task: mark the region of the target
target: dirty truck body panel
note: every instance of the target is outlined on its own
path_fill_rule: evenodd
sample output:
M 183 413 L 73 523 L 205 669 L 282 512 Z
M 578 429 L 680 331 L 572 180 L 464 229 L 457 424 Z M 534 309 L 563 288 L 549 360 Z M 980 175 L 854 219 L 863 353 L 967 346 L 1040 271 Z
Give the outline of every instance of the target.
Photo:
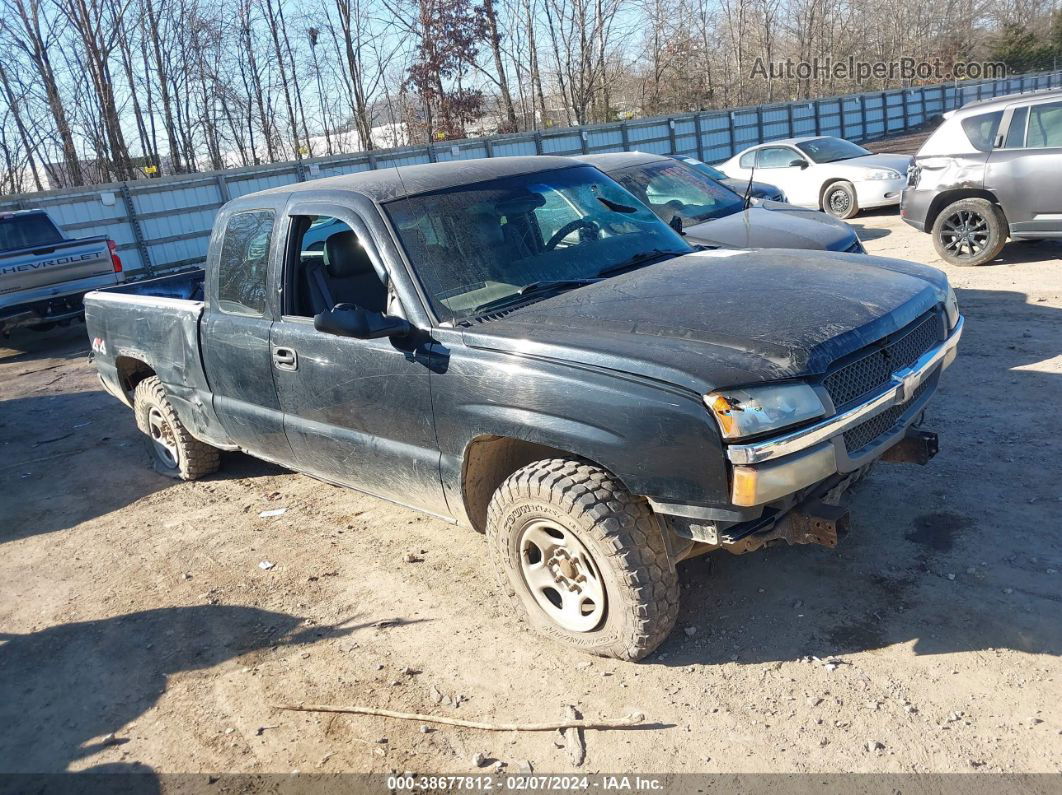
M 490 311 L 446 314 L 439 302 L 460 300 L 442 290 L 433 296 L 422 264 L 441 254 L 442 219 L 452 192 L 503 178 L 538 187 L 538 178 L 574 185 L 589 168 L 602 191 L 622 190 L 597 171 L 563 158 L 501 158 L 491 161 L 409 169 L 322 180 L 244 197 L 227 204 L 217 219 L 204 276 L 155 281 L 89 295 L 87 319 L 103 383 L 128 403 L 130 362 L 139 361 L 160 378 L 183 421 L 195 436 L 219 448 L 238 448 L 326 480 L 356 488 L 457 521 L 479 524 L 468 503 L 470 457 L 477 445 L 508 439 L 596 462 L 663 513 L 735 524 L 760 518 L 766 506 L 734 504 L 734 465 L 720 427 L 705 405 L 705 396 L 721 389 L 807 382 L 822 397 L 826 420 L 899 383 L 887 373 L 850 404 L 835 403 L 826 384 L 831 373 L 883 349 L 918 332 L 917 350 L 896 365 L 900 370 L 959 337 L 946 278 L 934 269 L 900 261 L 811 251 L 697 252 L 645 210 L 627 220 L 579 221 L 546 255 L 558 261 L 580 246 L 595 247 L 624 223 L 644 226 L 675 249 L 651 263 L 568 289 L 546 289 Z M 369 339 L 327 333 L 293 303 L 314 294 L 314 264 L 331 250 L 300 249 L 301 224 L 323 217 L 337 219 L 355 235 L 363 255 L 387 288 L 379 306 L 408 322 L 408 333 Z M 839 478 L 883 454 L 919 416 L 942 368 L 942 352 L 929 371 L 907 380 L 922 391 L 889 409 L 891 421 L 851 456 L 839 432 L 822 438 L 835 449 L 829 477 Z M 226 260 L 226 228 L 257 222 L 261 309 L 234 312 L 224 304 L 218 273 Z M 551 199 L 548 189 L 504 189 L 497 205 L 511 220 Z M 415 217 L 407 193 L 438 193 L 438 216 Z M 344 270 L 337 260 L 326 265 L 330 275 Z M 491 278 L 477 289 L 497 289 Z

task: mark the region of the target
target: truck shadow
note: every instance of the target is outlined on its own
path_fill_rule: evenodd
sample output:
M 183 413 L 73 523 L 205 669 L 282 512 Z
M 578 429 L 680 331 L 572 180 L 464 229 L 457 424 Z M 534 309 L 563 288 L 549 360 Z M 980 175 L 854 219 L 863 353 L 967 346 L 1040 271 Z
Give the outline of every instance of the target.
M 906 643 L 919 655 L 998 649 L 1057 655 L 1062 651 L 1062 528 L 1057 521 L 1062 477 L 1062 443 L 1056 433 L 1062 387 L 1062 312 L 1013 291 L 957 290 L 967 325 L 959 356 L 927 412 L 926 426 L 941 433 L 941 454 L 927 466 L 880 464 L 849 498 L 854 532 L 833 551 L 817 547 L 779 547 L 736 558 L 721 552 L 680 565 L 680 575 L 687 590 L 677 632 L 648 662 L 669 665 L 734 662 L 757 663 L 849 654 Z
M 103 749 L 122 746 L 135 738 L 114 734 L 152 708 L 166 690 L 168 677 L 180 672 L 209 668 L 230 659 L 244 658 L 251 666 L 262 649 L 313 643 L 323 638 L 345 635 L 355 628 L 317 626 L 300 629 L 301 617 L 249 607 L 201 605 L 153 609 L 104 619 L 62 624 L 26 633 L 0 633 L 0 721 L 5 729 L 0 735 L 0 774 L 59 772 Z M 151 768 L 135 763 L 136 745 L 130 745 L 130 760 L 92 767 L 88 772 L 151 772 Z M 136 792 L 152 790 L 151 782 L 138 778 Z
M 29 536 L 64 530 L 120 509 L 140 499 L 179 483 L 153 471 L 145 437 L 139 433 L 130 411 L 101 390 L 28 395 L 0 402 L 0 436 L 3 440 L 0 467 L 0 489 L 6 496 L 3 515 L 0 519 L 0 544 Z M 238 453 L 225 453 L 221 470 L 213 478 L 258 478 L 283 474 L 284 469 Z

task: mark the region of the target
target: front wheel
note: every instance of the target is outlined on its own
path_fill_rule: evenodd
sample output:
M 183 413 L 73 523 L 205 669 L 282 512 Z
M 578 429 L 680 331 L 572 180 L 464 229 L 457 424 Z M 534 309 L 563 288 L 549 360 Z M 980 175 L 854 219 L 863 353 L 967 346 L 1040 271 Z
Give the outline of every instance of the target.
M 182 423 L 166 396 L 164 388 L 158 377 L 153 376 L 140 381 L 134 392 L 134 411 L 139 429 L 148 436 L 148 444 L 155 470 L 161 474 L 181 480 L 193 480 L 215 472 L 220 466 L 220 450 L 192 437 Z
M 837 219 L 847 220 L 855 216 L 860 211 L 854 186 L 849 182 L 843 181 L 831 184 L 824 193 L 822 203 L 824 211 Z
M 934 246 L 939 256 L 950 264 L 958 266 L 977 266 L 986 264 L 997 257 L 1005 244 L 1008 232 L 1006 220 L 998 206 L 985 199 L 972 198 L 956 201 L 942 210 L 933 224 L 932 235 Z
M 663 642 L 676 623 L 679 605 L 678 574 L 669 560 L 660 524 L 644 500 L 631 496 L 615 477 L 593 464 L 578 460 L 559 458 L 534 462 L 515 472 L 497 489 L 488 508 L 487 529 L 489 544 L 499 581 L 520 617 L 541 634 L 588 653 L 634 661 L 646 656 Z

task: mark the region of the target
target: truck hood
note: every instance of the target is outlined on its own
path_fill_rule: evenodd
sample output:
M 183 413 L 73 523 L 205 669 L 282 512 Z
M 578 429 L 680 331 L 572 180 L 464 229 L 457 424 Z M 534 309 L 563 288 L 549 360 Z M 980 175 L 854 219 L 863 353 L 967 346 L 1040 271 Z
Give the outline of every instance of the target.
M 720 387 L 820 374 L 834 361 L 904 327 L 945 299 L 948 283 L 943 273 L 927 266 L 886 258 L 780 249 L 742 252 L 730 250 L 696 252 L 652 265 L 486 318 L 463 330 L 465 345 L 637 375 L 703 394 Z
M 845 223 L 818 212 L 805 210 L 781 203 L 768 201 L 740 212 L 687 227 L 683 230 L 690 241 L 736 248 L 790 248 L 844 251 L 857 244 L 858 240 L 853 230 Z

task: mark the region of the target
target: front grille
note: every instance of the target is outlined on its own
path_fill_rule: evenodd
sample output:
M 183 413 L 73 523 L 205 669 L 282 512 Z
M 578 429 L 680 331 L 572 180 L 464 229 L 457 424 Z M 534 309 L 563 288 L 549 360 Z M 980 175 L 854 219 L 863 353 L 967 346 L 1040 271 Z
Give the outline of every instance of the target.
M 863 397 L 878 390 L 889 382 L 892 373 L 911 365 L 923 354 L 941 341 L 942 324 L 936 314 L 931 314 L 908 331 L 899 333 L 891 342 L 887 337 L 884 345 L 876 344 L 865 354 L 827 375 L 823 384 L 838 410 Z
M 924 382 L 917 387 L 909 400 L 902 404 L 894 406 L 845 432 L 843 436 L 846 448 L 850 456 L 856 453 L 893 429 L 896 424 L 911 405 L 921 397 L 930 386 L 931 379 Z

